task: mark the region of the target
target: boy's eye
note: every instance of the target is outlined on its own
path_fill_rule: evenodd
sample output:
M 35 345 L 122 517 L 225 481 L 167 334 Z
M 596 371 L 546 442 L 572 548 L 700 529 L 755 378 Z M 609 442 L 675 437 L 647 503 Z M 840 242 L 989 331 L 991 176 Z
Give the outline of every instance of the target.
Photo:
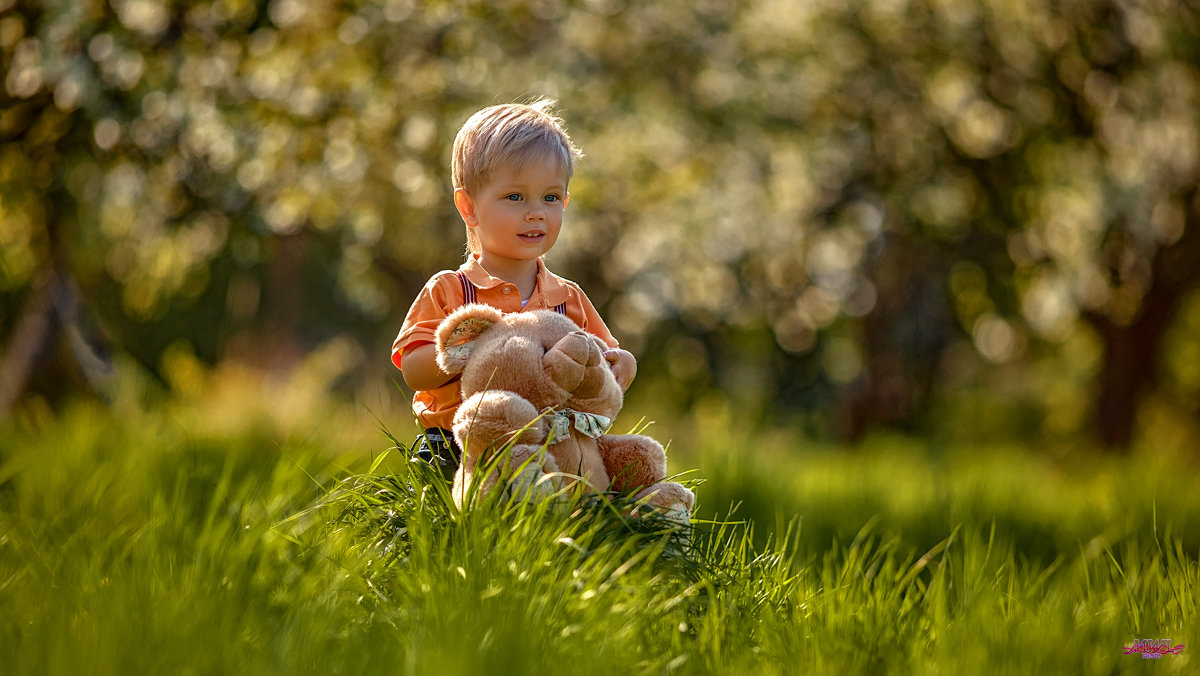
M 544 201 L 549 203 L 553 203 L 559 201 L 560 199 L 559 195 L 555 194 L 550 194 L 545 196 Z
M 505 199 L 509 201 L 521 201 L 522 198 L 520 194 L 516 193 L 512 193 L 505 196 Z

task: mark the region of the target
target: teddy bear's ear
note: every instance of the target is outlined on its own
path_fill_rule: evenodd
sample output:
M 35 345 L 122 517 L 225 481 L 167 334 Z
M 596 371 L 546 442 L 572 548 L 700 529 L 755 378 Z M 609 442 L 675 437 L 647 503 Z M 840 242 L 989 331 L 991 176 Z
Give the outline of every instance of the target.
M 471 356 L 477 340 L 488 328 L 502 320 L 503 314 L 496 308 L 483 304 L 470 304 L 458 308 L 440 323 L 436 332 L 436 349 L 438 365 L 444 371 L 449 374 L 461 373 Z

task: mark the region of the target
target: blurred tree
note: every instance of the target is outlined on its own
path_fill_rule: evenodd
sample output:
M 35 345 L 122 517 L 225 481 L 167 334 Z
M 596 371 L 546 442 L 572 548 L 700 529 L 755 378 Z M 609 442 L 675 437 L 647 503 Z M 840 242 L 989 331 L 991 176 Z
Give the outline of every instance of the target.
M 369 369 L 387 368 L 384 352 L 412 296 L 431 272 L 461 260 L 462 232 L 446 186 L 447 147 L 460 121 L 484 104 L 543 95 L 560 97 L 569 126 L 587 155 L 573 183 L 569 220 L 552 263 L 587 288 L 626 345 L 643 354 L 643 378 L 677 378 L 688 401 L 708 389 L 748 409 L 817 409 L 851 438 L 882 425 L 928 430 L 930 402 L 945 395 L 969 348 L 975 365 L 1002 365 L 1036 383 L 1029 357 L 1062 349 L 1086 325 L 1102 343 L 1093 426 L 1110 446 L 1128 443 L 1140 395 L 1153 390 L 1160 345 L 1182 300 L 1197 284 L 1197 177 L 1200 170 L 1200 14 L 1196 0 L 1072 0 L 1048 5 L 1031 0 L 701 1 L 235 0 L 152 2 L 148 0 L 0 0 L 0 243 L 1 405 L 16 398 L 37 359 L 68 363 L 79 350 L 44 348 L 57 325 L 96 344 L 104 337 L 152 367 L 182 338 L 208 361 L 231 355 L 282 368 L 320 341 L 346 331 L 371 344 Z
M 1196 3 L 1083 1 L 1051 5 L 1000 0 L 993 2 L 756 3 L 739 6 L 727 33 L 709 36 L 699 64 L 676 57 L 691 81 L 677 110 L 687 139 L 702 139 L 720 170 L 719 198 L 696 202 L 710 214 L 671 214 L 672 220 L 708 221 L 708 242 L 691 241 L 689 226 L 652 237 L 679 265 L 669 272 L 655 269 L 632 285 L 658 290 L 681 311 L 737 321 L 746 314 L 769 317 L 781 348 L 797 354 L 819 349 L 825 375 L 848 386 L 842 419 L 851 437 L 881 424 L 919 425 L 957 331 L 947 319 L 954 315 L 984 360 L 999 364 L 1021 359 L 1033 339 L 1053 345 L 1065 339 L 1084 316 L 1103 345 L 1093 424 L 1101 440 L 1113 447 L 1127 446 L 1142 393 L 1153 387 L 1163 336 L 1181 300 L 1200 280 L 1196 230 L 1200 143 L 1196 99 L 1200 78 L 1200 19 Z M 669 291 L 699 276 L 688 269 L 706 260 L 735 274 L 741 293 L 713 313 L 713 296 Z M 847 320 L 859 327 L 858 353 L 813 336 Z M 700 286 L 736 286 L 710 270 Z M 720 144 L 720 129 L 737 139 L 736 146 Z M 753 229 L 734 243 L 732 230 Z M 686 129 L 701 120 L 709 133 Z
M 115 342 L 154 368 L 165 347 L 182 338 L 212 361 L 230 346 L 258 362 L 286 366 L 316 339 L 379 322 L 390 311 L 395 281 L 410 284 L 423 275 L 424 259 L 435 241 L 449 249 L 455 233 L 439 228 L 412 228 L 384 240 L 385 218 L 429 222 L 446 218 L 447 208 L 434 208 L 441 153 L 440 107 L 454 100 L 436 65 L 448 17 L 433 11 L 420 14 L 404 2 L 355 8 L 337 3 L 249 2 L 238 0 L 180 3 L 127 0 L 76 2 L 0 2 L 0 42 L 5 75 L 0 124 L 4 258 L 2 287 L 5 315 L 26 319 L 4 322 L 11 347 L 4 360 L 6 391 L 19 392 L 42 351 L 19 347 L 48 343 L 53 305 L 45 300 L 58 277 L 76 278 Z M 404 40 L 394 40 L 388 29 L 399 24 Z
M 986 279 L 954 289 L 959 318 L 983 356 L 999 363 L 1018 357 L 1028 328 L 1040 339 L 1061 341 L 1081 314 L 1097 332 L 1104 348 L 1096 400 L 1095 429 L 1109 447 L 1129 444 L 1140 397 L 1154 385 L 1163 336 L 1185 295 L 1200 282 L 1200 269 L 1191 263 L 1200 253 L 1196 188 L 1200 172 L 1200 130 L 1196 96 L 1200 85 L 1200 21 L 1195 3 L 1092 3 L 911 3 L 896 15 L 894 2 L 852 5 L 837 13 L 826 33 L 841 29 L 862 42 L 869 66 L 839 85 L 840 92 L 869 91 L 869 99 L 849 100 L 837 112 L 842 121 L 866 128 L 871 141 L 854 181 L 884 204 L 889 223 L 943 247 L 943 265 L 923 265 L 925 270 L 951 270 L 950 262 L 972 261 Z M 923 159 L 896 150 L 915 142 Z

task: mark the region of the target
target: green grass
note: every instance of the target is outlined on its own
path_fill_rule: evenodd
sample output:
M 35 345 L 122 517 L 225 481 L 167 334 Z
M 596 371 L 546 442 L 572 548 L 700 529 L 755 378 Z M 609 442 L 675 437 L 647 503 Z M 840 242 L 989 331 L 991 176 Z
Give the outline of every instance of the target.
M 787 435 L 735 440 L 718 419 L 672 450 L 672 470 L 697 465 L 698 522 L 687 548 L 653 522 L 628 523 L 602 499 L 565 507 L 488 502 L 460 515 L 421 469 L 405 463 L 382 436 L 364 447 L 344 448 L 327 412 L 283 431 L 260 420 L 209 426 L 188 406 L 126 406 L 109 409 L 85 405 L 23 416 L 0 427 L 0 661 L 8 674 L 570 673 L 574 674 L 1009 673 L 1190 673 L 1200 643 L 1197 550 L 1200 507 L 1192 489 L 1200 473 L 1181 457 L 1081 458 L 1040 456 L 1026 449 L 935 449 L 911 440 L 878 440 L 860 449 L 814 449 Z M 1181 654 L 1150 661 L 1123 654 L 1122 647 L 1149 637 L 1189 646 Z

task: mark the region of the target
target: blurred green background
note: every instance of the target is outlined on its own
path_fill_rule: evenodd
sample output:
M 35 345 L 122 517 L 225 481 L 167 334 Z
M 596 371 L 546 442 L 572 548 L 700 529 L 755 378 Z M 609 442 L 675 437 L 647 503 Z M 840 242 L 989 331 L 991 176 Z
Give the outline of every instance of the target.
M 462 261 L 463 232 L 450 198 L 447 155 L 454 132 L 471 112 L 494 103 L 552 96 L 585 157 L 577 170 L 564 234 L 549 259 L 552 269 L 582 284 L 641 367 L 626 410 L 663 421 L 677 445 L 714 419 L 743 430 L 786 429 L 838 444 L 892 431 L 954 445 L 984 442 L 1083 451 L 1196 447 L 1200 434 L 1200 7 L 1196 0 L 982 0 L 551 2 L 0 0 L 0 416 L 56 410 L 73 398 L 118 399 L 122 378 L 154 378 L 171 396 L 214 401 L 207 425 L 219 425 L 239 382 L 278 384 L 258 394 L 275 416 L 309 415 L 313 396 L 356 401 L 402 434 L 412 417 L 387 352 L 409 304 L 428 276 Z

